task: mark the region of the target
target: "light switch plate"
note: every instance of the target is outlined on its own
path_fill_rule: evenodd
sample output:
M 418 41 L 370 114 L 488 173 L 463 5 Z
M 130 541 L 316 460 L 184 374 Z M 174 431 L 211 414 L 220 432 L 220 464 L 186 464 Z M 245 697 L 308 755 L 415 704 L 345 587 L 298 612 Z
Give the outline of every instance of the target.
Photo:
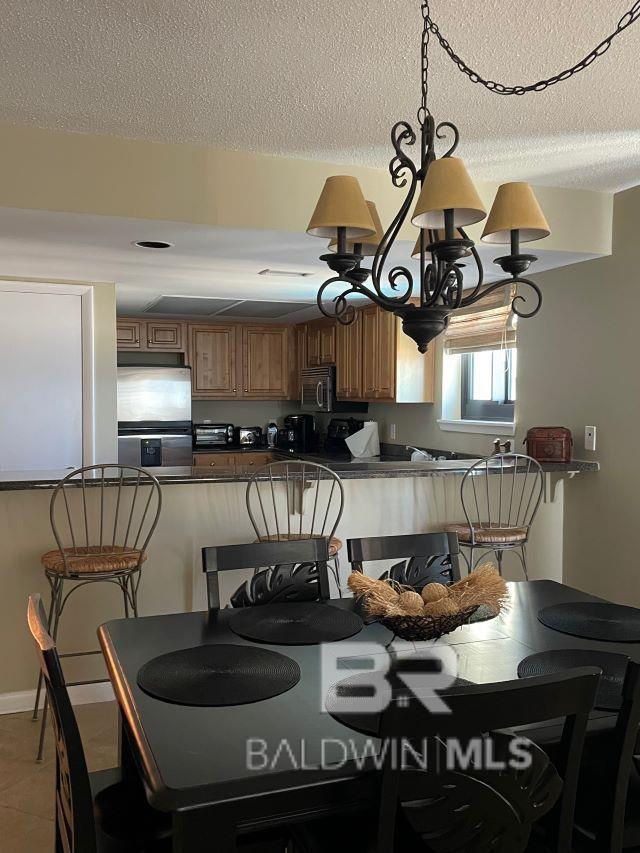
M 396 437 L 396 425 L 394 424 L 390 424 L 389 427 L 389 439 L 393 441 Z
M 590 451 L 596 451 L 596 426 L 585 426 L 584 442 L 585 450 Z

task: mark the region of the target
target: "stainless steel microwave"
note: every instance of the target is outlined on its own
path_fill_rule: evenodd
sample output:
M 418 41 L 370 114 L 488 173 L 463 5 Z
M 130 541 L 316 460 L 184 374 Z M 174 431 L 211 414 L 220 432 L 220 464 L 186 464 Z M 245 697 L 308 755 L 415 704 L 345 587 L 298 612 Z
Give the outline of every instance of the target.
M 339 412 L 343 411 L 356 412 L 368 412 L 368 403 L 358 402 L 339 401 L 336 397 L 336 366 L 322 366 L 315 368 L 308 368 L 300 372 L 300 386 L 301 390 L 300 407 L 302 412 Z

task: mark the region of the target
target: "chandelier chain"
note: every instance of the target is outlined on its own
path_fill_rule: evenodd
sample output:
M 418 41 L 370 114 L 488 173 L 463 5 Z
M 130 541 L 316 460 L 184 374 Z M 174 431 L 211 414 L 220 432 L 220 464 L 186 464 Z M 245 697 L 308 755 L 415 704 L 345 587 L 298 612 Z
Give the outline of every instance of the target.
M 423 18 L 422 46 L 421 51 L 421 105 L 418 111 L 418 121 L 420 126 L 424 126 L 430 113 L 428 106 L 428 82 L 429 60 L 430 22 L 431 22 L 429 0 L 422 0 L 421 7 Z
M 584 70 L 596 60 L 607 52 L 615 38 L 640 18 L 640 0 L 636 0 L 632 7 L 622 16 L 615 30 L 581 60 L 571 67 L 546 79 L 527 85 L 511 86 L 485 79 L 477 72 L 472 69 L 458 56 L 431 17 L 427 0 L 422 1 L 422 10 L 426 30 L 435 36 L 442 47 L 461 72 L 467 75 L 472 82 L 480 84 L 493 93 L 501 95 L 523 95 L 527 93 L 543 91 L 551 86 L 568 79 Z M 421 111 L 426 108 L 427 85 L 425 77 L 428 70 L 428 60 L 426 56 L 429 38 L 423 35 L 423 56 L 422 60 L 423 76 L 423 101 Z

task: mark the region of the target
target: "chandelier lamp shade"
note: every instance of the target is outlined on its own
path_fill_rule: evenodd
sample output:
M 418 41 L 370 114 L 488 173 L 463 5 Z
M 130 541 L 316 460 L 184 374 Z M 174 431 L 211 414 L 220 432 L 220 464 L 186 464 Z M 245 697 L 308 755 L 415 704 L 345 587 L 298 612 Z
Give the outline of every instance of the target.
M 328 252 L 320 256 L 333 273 L 318 289 L 317 304 L 323 314 L 348 326 L 355 318 L 355 307 L 349 296 L 364 297 L 402 319 L 403 331 L 416 342 L 419 351 L 425 353 L 430 342 L 445 330 L 455 312 L 475 304 L 501 289 L 511 296 L 511 312 L 519 318 L 531 318 L 541 309 L 542 292 L 536 283 L 523 276 L 537 257 L 521 252 L 521 244 L 538 240 L 550 235 L 550 227 L 530 185 L 523 181 L 504 183 L 499 188 L 487 219 L 487 211 L 461 158 L 454 156 L 459 144 L 459 130 L 450 121 L 436 122 L 429 109 L 429 42 L 433 35 L 455 64 L 471 80 L 495 94 L 506 96 L 542 91 L 583 71 L 602 55 L 620 33 L 640 19 L 640 1 L 621 18 L 615 31 L 572 68 L 526 86 L 510 86 L 482 78 L 457 56 L 431 16 L 429 0 L 420 0 L 423 23 L 421 49 L 422 79 L 417 133 L 407 121 L 398 121 L 391 130 L 392 158 L 388 166 L 393 186 L 404 191 L 404 199 L 392 221 L 384 231 L 374 203 L 366 200 L 356 178 L 344 175 L 328 177 L 307 228 L 308 234 L 329 240 Z M 485 285 L 483 265 L 474 243 L 464 229 L 486 219 L 481 241 L 509 246 L 508 253 L 494 260 L 506 275 L 501 280 Z M 417 273 L 400 264 L 384 272 L 389 254 L 408 216 L 420 232 L 411 257 L 418 261 Z M 438 157 L 436 143 L 448 139 L 448 149 Z M 408 151 L 413 145 L 419 149 L 418 163 Z M 371 268 L 361 266 L 365 257 L 372 257 Z
M 372 201 L 366 202 L 375 229 L 374 233 L 362 238 L 359 247 L 359 251 L 355 253 L 364 256 L 375 256 L 378 247 L 384 235 L 384 231 L 381 222 L 376 206 Z M 328 248 L 330 251 L 337 252 L 337 237 L 330 241 Z M 347 240 L 347 251 L 354 254 L 355 242 Z

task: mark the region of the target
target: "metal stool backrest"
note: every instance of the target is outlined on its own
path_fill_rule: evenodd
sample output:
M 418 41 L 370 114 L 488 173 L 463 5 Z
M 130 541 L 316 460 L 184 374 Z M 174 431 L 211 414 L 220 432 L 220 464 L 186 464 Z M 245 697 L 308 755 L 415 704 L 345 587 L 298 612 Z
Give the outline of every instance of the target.
M 390 577 L 400 583 L 421 589 L 428 583 L 436 582 L 448 585 L 460 580 L 458 535 L 450 533 L 428 533 L 351 539 L 347 540 L 348 557 L 354 571 L 364 571 L 364 563 L 395 559 L 405 559 L 405 563 L 394 566 L 381 577 Z
M 344 505 L 344 487 L 338 475 L 325 466 L 311 462 L 293 461 L 273 462 L 256 471 L 247 485 L 246 502 L 249 515 L 258 539 L 281 541 L 294 538 L 301 539 L 320 537 L 332 538 L 340 521 Z
M 263 604 L 273 601 L 314 600 L 325 600 L 329 598 L 329 586 L 327 566 L 329 544 L 327 538 L 275 542 L 263 542 L 235 545 L 206 547 L 202 549 L 203 570 L 206 574 L 209 611 L 220 609 L 219 573 L 239 569 L 266 569 L 256 574 L 237 592 L 246 591 L 241 597 L 242 603 L 233 606 L 245 606 L 249 604 Z M 308 570 L 296 572 L 298 566 L 309 566 Z M 305 589 L 296 589 L 301 585 Z
M 150 539 L 157 525 L 162 505 L 162 496 L 159 482 L 153 475 L 138 467 L 113 464 L 101 464 L 81 468 L 69 473 L 55 488 L 50 501 L 50 520 L 55 539 L 64 561 L 65 575 L 73 572 L 73 561 L 68 558 L 83 556 L 85 549 L 98 548 L 104 557 L 130 551 L 140 551 L 139 566 Z
M 28 602 L 28 624 L 38 650 L 41 668 L 52 714 L 56 753 L 55 807 L 56 811 L 56 850 L 63 850 L 72 853 L 96 853 L 96 834 L 93 810 L 93 801 L 85 757 L 77 724 L 66 687 L 55 643 L 49 634 L 46 617 L 40 595 L 31 595 Z
M 425 740 L 434 744 L 456 740 L 463 751 L 468 740 L 486 733 L 564 718 L 559 755 L 554 766 L 562 781 L 562 790 L 549 815 L 550 832 L 545 849 L 559 853 L 570 851 L 579 771 L 586 729 L 600 675 L 598 668 L 579 668 L 552 675 L 514 681 L 455 688 L 438 694 L 449 709 L 449 713 L 435 713 L 418 699 L 391 703 L 383 714 L 380 733 L 383 743 L 390 745 L 385 753 L 379 810 L 378 853 L 393 853 L 397 812 L 402 811 L 412 825 L 422 824 L 428 845 L 429 833 L 437 840 L 440 832 L 449 839 L 454 836 L 457 850 L 497 850 L 518 853 L 526 848 L 527 834 L 517 830 L 523 814 L 532 822 L 545 813 L 545 795 L 555 800 L 558 796 L 556 774 L 533 779 L 526 769 L 508 773 L 495 768 L 458 767 L 456 773 L 443 762 L 436 773 L 403 768 L 392 743 L 417 745 L 418 755 Z M 505 809 L 505 799 L 515 805 Z
M 537 460 L 523 454 L 495 454 L 474 464 L 464 475 L 461 485 L 461 498 L 464 514 L 472 532 L 474 527 L 487 529 L 496 528 L 530 528 L 539 507 L 543 492 L 543 471 Z

